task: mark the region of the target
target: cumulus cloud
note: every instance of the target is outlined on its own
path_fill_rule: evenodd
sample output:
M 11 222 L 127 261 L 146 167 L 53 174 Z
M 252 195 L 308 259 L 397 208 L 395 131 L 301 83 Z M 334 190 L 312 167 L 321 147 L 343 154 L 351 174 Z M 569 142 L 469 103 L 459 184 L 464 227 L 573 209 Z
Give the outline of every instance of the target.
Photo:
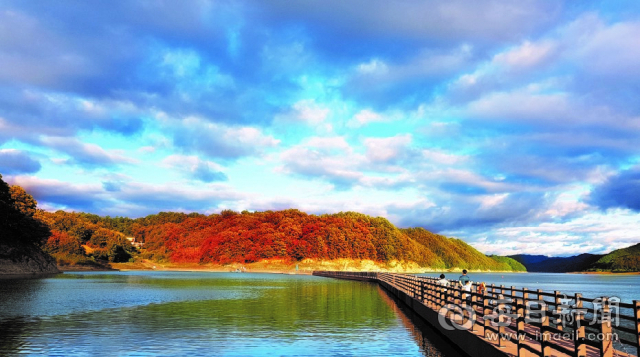
M 195 156 L 171 155 L 164 159 L 162 162 L 166 165 L 171 168 L 180 170 L 186 173 L 191 178 L 204 182 L 227 181 L 228 179 L 227 175 L 223 172 L 224 168 L 220 165 L 214 162 L 203 160 Z
M 555 44 L 549 41 L 537 43 L 533 43 L 529 41 L 526 41 L 517 47 L 498 54 L 494 56 L 493 61 L 496 65 L 507 67 L 507 69 L 518 70 L 539 66 L 550 58 L 554 54 Z
M 211 122 L 199 117 L 188 117 L 178 120 L 167 119 L 163 121 L 164 128 L 171 133 L 174 145 L 187 152 L 196 152 L 212 158 L 229 159 L 236 159 L 245 156 L 260 155 L 267 149 L 277 146 L 281 141 L 270 135 L 265 135 L 259 128 L 246 126 L 228 126 L 223 124 Z
M 139 162 L 116 151 L 108 151 L 95 144 L 84 143 L 75 138 L 63 137 L 44 137 L 41 141 L 43 145 L 54 149 L 69 155 L 72 163 L 87 167 L 108 166 L 122 164 L 134 164 Z
M 292 125 L 301 124 L 312 128 L 316 131 L 330 133 L 333 131 L 333 125 L 329 119 L 332 113 L 331 107 L 317 102 L 313 99 L 303 99 L 297 101 L 291 105 L 291 107 L 276 115 L 275 114 L 274 122 L 286 130 L 291 128 Z
M 351 128 L 357 128 L 368 125 L 368 124 L 376 122 L 384 122 L 386 117 L 376 112 L 369 109 L 363 109 L 354 115 L 352 119 L 347 122 L 347 126 Z
M 356 185 L 365 187 L 396 188 L 403 186 L 413 181 L 413 177 L 404 169 L 397 165 L 416 153 L 409 146 L 411 142 L 411 135 L 406 134 L 387 138 L 362 138 L 365 155 L 355 151 L 352 145 L 347 142 L 344 137 L 313 137 L 284 151 L 280 157 L 284 165 L 281 170 L 288 173 L 329 181 L 339 189 L 347 189 Z
M 490 254 L 508 255 L 517 254 L 539 254 L 551 256 L 572 256 L 583 253 L 606 254 L 613 250 L 627 247 L 637 243 L 637 230 L 639 229 L 636 214 L 625 210 L 619 210 L 606 213 L 589 212 L 569 220 L 560 222 L 544 222 L 533 225 L 514 225 L 506 227 L 499 227 L 489 230 L 468 230 L 466 240 L 483 252 Z M 460 231 L 452 230 L 448 233 L 460 235 Z
M 383 163 L 396 162 L 406 157 L 409 153 L 409 146 L 412 140 L 412 136 L 408 133 L 403 135 L 397 135 L 392 137 L 380 138 L 366 138 L 364 141 L 364 145 L 366 149 L 366 156 L 371 162 L 378 163 L 382 162 Z
M 349 98 L 354 98 L 375 108 L 385 108 L 392 103 L 395 107 L 400 103 L 407 105 L 419 103 L 431 96 L 431 92 L 440 81 L 457 72 L 473 60 L 472 49 L 468 46 L 463 45 L 458 48 L 448 49 L 441 51 L 426 50 L 408 59 L 403 58 L 399 63 L 387 63 L 375 58 L 368 62 L 360 63 L 354 67 L 352 74 L 343 89 L 343 95 Z
M 340 188 L 347 188 L 358 182 L 364 176 L 357 168 L 363 164 L 364 157 L 353 152 L 350 146 L 343 137 L 333 137 L 329 138 L 313 137 L 301 145 L 297 145 L 282 152 L 281 159 L 284 164 L 282 170 L 286 172 L 298 174 L 299 175 L 327 180 Z
M 129 180 L 120 181 L 116 190 L 110 189 L 111 185 L 89 184 L 82 184 L 70 185 L 63 181 L 25 176 L 7 177 L 7 182 L 23 187 L 41 203 L 52 209 L 60 209 L 89 212 L 99 212 L 106 215 L 117 215 L 133 217 L 138 217 L 162 211 L 196 212 L 212 212 L 225 202 L 241 200 L 245 197 L 224 185 L 212 184 L 205 187 L 197 187 L 169 182 L 161 184 L 155 184 L 141 183 Z

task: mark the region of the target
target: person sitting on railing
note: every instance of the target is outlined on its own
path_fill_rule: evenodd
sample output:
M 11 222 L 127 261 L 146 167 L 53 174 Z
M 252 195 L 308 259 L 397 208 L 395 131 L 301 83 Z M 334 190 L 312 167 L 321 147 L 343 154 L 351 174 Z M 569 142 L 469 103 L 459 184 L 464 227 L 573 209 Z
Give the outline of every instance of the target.
M 467 280 L 466 282 L 467 283 L 462 286 L 462 290 L 464 291 L 462 298 L 467 300 L 470 301 L 471 299 L 471 292 L 472 282 L 471 280 Z
M 445 292 L 447 291 L 446 287 L 448 287 L 449 283 L 450 282 L 446 279 L 444 274 L 441 274 L 440 277 L 440 281 L 439 279 L 437 283 L 442 286 L 443 286 L 442 291 Z
M 481 282 L 481 283 L 477 285 L 477 293 L 480 295 L 484 295 L 484 293 L 486 289 L 486 284 L 483 282 Z

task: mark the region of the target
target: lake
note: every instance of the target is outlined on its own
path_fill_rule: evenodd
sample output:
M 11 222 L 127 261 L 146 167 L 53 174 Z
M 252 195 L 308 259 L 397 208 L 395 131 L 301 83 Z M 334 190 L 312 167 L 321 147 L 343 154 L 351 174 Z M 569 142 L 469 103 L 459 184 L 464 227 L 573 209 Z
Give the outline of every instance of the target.
M 48 278 L 0 280 L 0 355 L 151 356 L 197 355 L 210 356 L 457 356 L 456 350 L 442 341 L 438 335 L 375 284 L 301 275 L 188 272 L 133 271 L 129 272 L 89 272 L 67 273 Z M 472 273 L 472 280 L 508 286 L 539 288 L 550 291 L 581 292 L 585 296 L 616 295 L 626 302 L 640 298 L 639 275 L 513 274 Z M 447 278 L 457 278 L 460 273 L 448 273 Z
M 67 273 L 44 279 L 0 280 L 0 355 L 4 355 L 149 356 L 261 356 L 450 356 L 458 354 L 436 337 L 433 342 L 426 337 L 433 334 L 420 320 L 396 305 L 390 297 L 375 284 L 331 279 L 305 275 L 144 271 L 140 272 L 95 272 Z

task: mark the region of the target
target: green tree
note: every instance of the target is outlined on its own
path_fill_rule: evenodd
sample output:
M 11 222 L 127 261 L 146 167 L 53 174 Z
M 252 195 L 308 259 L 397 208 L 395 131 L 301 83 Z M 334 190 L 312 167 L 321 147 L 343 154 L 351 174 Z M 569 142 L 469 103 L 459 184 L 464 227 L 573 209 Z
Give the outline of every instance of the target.
M 10 194 L 13 201 L 14 208 L 16 208 L 26 216 L 33 217 L 36 211 L 37 201 L 20 186 L 15 185 L 10 187 Z
M 51 234 L 50 230 L 43 222 L 33 217 L 35 210 L 35 200 L 22 189 L 13 189 L 3 180 L 0 174 L 0 243 L 8 244 L 18 246 L 33 244 L 40 246 L 45 243 Z M 16 196 L 18 199 L 18 205 L 12 196 L 12 192 L 16 192 Z M 26 212 L 22 212 L 23 208 Z

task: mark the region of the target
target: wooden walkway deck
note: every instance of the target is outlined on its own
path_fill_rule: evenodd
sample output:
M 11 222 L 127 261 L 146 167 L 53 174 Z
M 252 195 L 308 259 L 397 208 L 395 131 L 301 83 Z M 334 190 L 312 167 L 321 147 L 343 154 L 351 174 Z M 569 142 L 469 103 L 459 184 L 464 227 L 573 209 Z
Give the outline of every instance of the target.
M 614 328 L 611 319 L 603 318 L 600 324 L 586 331 L 584 315 L 589 313 L 597 317 L 611 317 L 608 304 L 597 305 L 599 299 L 588 299 L 576 294 L 576 308 L 580 311 L 569 324 L 562 324 L 553 318 L 554 314 L 558 316 L 566 305 L 561 302 L 559 292 L 547 293 L 542 291 L 489 286 L 484 292 L 478 292 L 474 287 L 469 300 L 462 298 L 464 293 L 455 287 L 444 290 L 433 278 L 417 277 L 412 275 L 362 272 L 314 272 L 314 275 L 344 279 L 376 282 L 422 317 L 448 340 L 470 356 L 559 356 L 584 357 L 599 356 L 610 357 L 637 356 L 640 351 L 640 303 L 628 304 L 620 303 L 615 307 L 632 308 L 633 316 L 619 315 Z M 626 336 L 615 343 L 637 354 L 625 352 L 615 348 L 614 341 L 620 332 Z M 583 307 L 585 302 L 593 307 Z M 621 326 L 620 320 L 628 322 Z M 503 322 L 499 327 L 496 321 Z M 538 309 L 531 309 L 535 304 Z

